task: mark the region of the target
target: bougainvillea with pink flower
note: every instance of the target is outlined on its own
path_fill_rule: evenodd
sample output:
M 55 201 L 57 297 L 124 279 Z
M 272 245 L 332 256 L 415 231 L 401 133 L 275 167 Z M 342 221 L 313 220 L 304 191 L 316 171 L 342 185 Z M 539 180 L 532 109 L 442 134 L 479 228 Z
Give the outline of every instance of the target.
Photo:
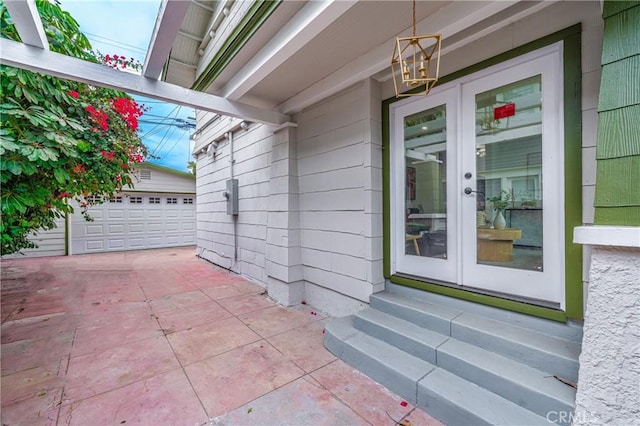
M 2 65 L 0 69 L 2 101 L 0 105 L 0 151 L 1 221 L 2 255 L 35 246 L 28 238 L 33 231 L 55 227 L 55 219 L 73 211 L 72 205 L 79 206 L 84 212 L 99 200 L 107 200 L 127 186 L 133 185 L 129 171 L 146 158 L 147 151 L 137 132 L 140 117 L 145 109 L 124 92 L 93 87 L 83 83 L 70 81 Z M 79 30 L 77 22 L 55 2 L 35 0 L 51 46 L 51 50 L 121 70 L 138 66 L 133 58 L 127 58 L 122 55 L 103 55 L 92 52 L 90 43 Z M 1 37 L 19 40 L 18 36 L 4 3 L 0 2 Z

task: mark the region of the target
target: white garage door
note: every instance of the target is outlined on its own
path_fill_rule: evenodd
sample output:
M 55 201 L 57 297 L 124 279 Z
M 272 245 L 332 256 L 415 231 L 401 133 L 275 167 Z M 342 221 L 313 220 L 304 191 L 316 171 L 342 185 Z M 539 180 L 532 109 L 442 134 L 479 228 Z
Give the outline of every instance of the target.
M 72 231 L 71 238 L 72 254 L 130 250 L 191 245 L 195 244 L 195 196 L 181 194 L 135 193 L 115 197 L 108 202 L 92 207 L 88 212 L 94 220 L 88 223 L 80 214 L 73 214 L 71 222 Z

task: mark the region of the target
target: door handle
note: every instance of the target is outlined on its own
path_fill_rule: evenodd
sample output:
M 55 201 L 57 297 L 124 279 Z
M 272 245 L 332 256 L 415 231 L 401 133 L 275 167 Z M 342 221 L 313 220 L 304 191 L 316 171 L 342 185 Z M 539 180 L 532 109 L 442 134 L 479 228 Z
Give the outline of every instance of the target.
M 480 191 L 475 191 L 470 188 L 472 187 L 466 187 L 464 188 L 464 192 L 466 195 L 470 195 L 471 193 L 475 193 L 482 194 L 484 197 L 484 192 Z

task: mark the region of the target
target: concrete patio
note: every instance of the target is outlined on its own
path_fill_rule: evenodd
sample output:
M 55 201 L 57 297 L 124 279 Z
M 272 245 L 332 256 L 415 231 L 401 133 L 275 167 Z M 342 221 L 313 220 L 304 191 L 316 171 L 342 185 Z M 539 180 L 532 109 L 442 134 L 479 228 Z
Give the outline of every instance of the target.
M 193 247 L 35 259 L 1 260 L 2 278 L 1 319 L 2 425 L 101 425 L 124 424 L 161 425 L 363 425 L 435 425 L 440 423 L 333 356 L 321 344 L 327 317 L 305 304 L 288 309 L 272 302 L 262 287 L 197 258 Z

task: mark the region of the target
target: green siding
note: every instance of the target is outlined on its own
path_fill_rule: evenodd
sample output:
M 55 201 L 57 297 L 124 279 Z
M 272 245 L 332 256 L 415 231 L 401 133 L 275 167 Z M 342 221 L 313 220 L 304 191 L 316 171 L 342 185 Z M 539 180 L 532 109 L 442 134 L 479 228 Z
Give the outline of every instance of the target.
M 614 110 L 601 112 L 598 119 L 598 125 L 597 148 L 596 159 L 616 158 L 634 155 L 640 155 L 640 104 Z
M 383 270 L 385 278 L 395 283 L 505 309 L 563 322 L 568 318 L 582 320 L 583 312 L 582 258 L 582 246 L 572 243 L 573 229 L 582 224 L 582 199 L 581 160 L 582 156 L 581 65 L 581 24 L 570 27 L 438 79 L 438 84 L 444 84 L 483 69 L 560 41 L 564 41 L 564 92 L 565 168 L 565 262 L 566 312 L 556 310 L 491 296 L 480 294 L 391 274 L 391 240 L 390 206 L 391 200 L 390 175 L 390 105 L 400 99 L 394 97 L 384 101 L 382 107 L 383 167 Z M 416 88 L 411 91 L 422 91 L 424 88 Z
M 604 33 L 602 59 L 602 64 L 605 65 L 637 54 L 640 47 L 640 33 L 637 29 L 640 24 L 640 7 L 635 7 L 624 12 L 607 19 L 604 28 Z
M 238 24 L 233 30 L 231 34 L 216 53 L 211 61 L 200 75 L 192 86 L 193 90 L 205 91 L 244 46 L 258 30 L 276 8 L 281 4 L 281 0 L 257 0 L 252 5 Z
M 598 108 L 599 112 L 610 110 L 640 103 L 640 55 L 636 55 L 610 64 L 605 65 L 602 69 L 602 76 Z
M 640 1 L 636 0 L 624 0 L 622 1 L 607 1 L 604 3 L 603 14 L 603 18 L 608 18 L 620 13 L 624 11 L 640 5 Z
M 597 179 L 595 205 L 597 207 L 607 207 L 640 206 L 640 155 L 626 157 L 598 160 L 597 165 Z
M 601 207 L 596 209 L 595 214 L 595 223 L 602 225 L 636 224 L 640 222 L 640 207 L 615 208 Z
M 603 66 L 599 102 L 598 136 L 596 153 L 597 163 L 596 171 L 595 216 L 594 223 L 600 225 L 640 226 L 640 29 L 640 2 L 617 2 L 605 1 L 604 9 L 605 25 L 602 59 Z

